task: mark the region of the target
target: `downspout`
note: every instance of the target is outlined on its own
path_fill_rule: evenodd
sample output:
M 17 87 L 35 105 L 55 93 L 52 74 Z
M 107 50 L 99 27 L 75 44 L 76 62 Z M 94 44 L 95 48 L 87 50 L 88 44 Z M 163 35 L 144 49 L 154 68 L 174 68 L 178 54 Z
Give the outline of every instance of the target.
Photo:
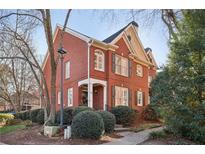
M 91 107 L 90 104 L 91 106 L 90 97 L 90 47 L 93 41 L 91 38 L 88 42 L 88 106 Z

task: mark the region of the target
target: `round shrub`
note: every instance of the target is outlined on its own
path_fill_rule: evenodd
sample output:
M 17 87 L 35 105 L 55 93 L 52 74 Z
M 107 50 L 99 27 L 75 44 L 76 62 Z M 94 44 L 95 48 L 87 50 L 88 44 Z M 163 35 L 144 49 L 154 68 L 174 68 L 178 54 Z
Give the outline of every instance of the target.
M 97 111 L 98 115 L 99 113 L 103 119 L 105 132 L 108 133 L 112 133 L 114 130 L 115 125 L 116 121 L 114 114 L 110 113 L 112 112 L 104 111 Z
M 31 121 L 33 122 L 37 122 L 37 118 L 38 112 L 42 109 L 37 109 L 33 110 L 30 110 L 30 115 L 29 116 Z
M 142 112 L 142 116 L 144 120 L 153 121 L 158 119 L 158 117 L 156 111 L 154 109 L 151 105 L 147 105 Z
M 22 113 L 21 119 L 24 120 L 29 120 L 30 118 L 30 112 L 28 111 L 24 111 L 20 113 Z
M 84 111 L 74 116 L 71 127 L 72 135 L 72 137 L 77 138 L 84 138 L 95 139 L 99 139 L 103 133 L 104 129 L 104 125 L 102 117 L 99 114 L 92 111 Z
M 118 124 L 122 124 L 124 126 L 128 126 L 132 124 L 133 123 L 136 116 L 135 110 L 132 109 L 127 106 L 116 106 L 118 107 L 113 107 L 111 111 L 111 114 L 112 112 L 115 116 L 117 125 Z
M 44 124 L 44 110 L 42 109 L 40 109 L 38 113 L 36 118 L 36 122 L 39 124 Z
M 71 125 L 73 117 L 73 110 L 75 110 L 71 107 L 66 107 L 68 108 L 64 108 L 63 113 L 63 124 L 66 125 Z M 60 123 L 60 111 L 58 111 L 56 115 L 56 123 Z
M 93 109 L 89 107 L 85 106 L 80 106 L 76 107 L 73 111 L 73 116 L 75 116 L 79 113 L 83 111 L 92 111 Z

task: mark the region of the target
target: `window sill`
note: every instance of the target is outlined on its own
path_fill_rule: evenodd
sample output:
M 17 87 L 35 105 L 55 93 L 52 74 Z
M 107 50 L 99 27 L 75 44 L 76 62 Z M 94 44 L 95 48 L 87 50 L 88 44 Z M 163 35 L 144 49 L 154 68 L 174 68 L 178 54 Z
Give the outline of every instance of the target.
M 95 71 L 105 72 L 104 69 L 98 69 L 94 68 Z

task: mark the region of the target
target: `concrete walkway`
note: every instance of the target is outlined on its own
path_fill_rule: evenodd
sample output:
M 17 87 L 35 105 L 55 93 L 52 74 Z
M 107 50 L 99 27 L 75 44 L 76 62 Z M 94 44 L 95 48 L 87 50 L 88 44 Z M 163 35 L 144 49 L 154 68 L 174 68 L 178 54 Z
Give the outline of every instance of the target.
M 159 128 L 148 129 L 137 133 L 129 131 L 124 132 L 120 132 L 117 134 L 123 135 L 121 136 L 125 136 L 124 137 L 116 139 L 114 139 L 110 142 L 102 144 L 104 145 L 134 145 L 139 144 L 143 142 L 149 138 L 149 133 L 156 131 L 159 131 L 163 129 L 163 127 L 157 127 Z

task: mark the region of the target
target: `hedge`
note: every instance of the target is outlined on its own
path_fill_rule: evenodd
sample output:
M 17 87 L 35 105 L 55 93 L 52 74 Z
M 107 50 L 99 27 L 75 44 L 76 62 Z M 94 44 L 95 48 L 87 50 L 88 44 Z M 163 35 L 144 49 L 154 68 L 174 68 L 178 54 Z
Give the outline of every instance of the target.
M 110 112 L 106 111 L 97 111 L 98 115 L 99 113 L 100 115 L 103 119 L 105 132 L 108 133 L 112 133 L 114 130 L 115 125 L 116 121 L 115 115 Z
M 116 106 L 118 107 L 113 107 L 111 110 L 111 114 L 112 112 L 115 116 L 117 125 L 118 124 L 122 124 L 124 126 L 128 126 L 132 124 L 133 123 L 136 116 L 136 114 L 135 110 L 132 109 L 127 106 Z
M 99 139 L 103 133 L 104 129 L 104 125 L 102 117 L 97 113 L 92 111 L 84 111 L 79 113 L 75 116 L 74 116 L 71 127 L 72 132 L 72 137 L 75 138 L 84 138 L 95 139 Z
M 64 108 L 63 113 L 63 124 L 66 125 L 71 125 L 73 117 L 73 113 L 74 109 L 73 107 L 66 107 L 68 108 Z M 58 111 L 56 115 L 56 123 L 58 123 L 59 125 L 60 121 L 60 111 Z
M 89 107 L 85 106 L 77 106 L 79 107 L 75 107 L 73 111 L 73 116 L 75 116 L 79 113 L 83 111 L 93 111 L 93 109 Z

